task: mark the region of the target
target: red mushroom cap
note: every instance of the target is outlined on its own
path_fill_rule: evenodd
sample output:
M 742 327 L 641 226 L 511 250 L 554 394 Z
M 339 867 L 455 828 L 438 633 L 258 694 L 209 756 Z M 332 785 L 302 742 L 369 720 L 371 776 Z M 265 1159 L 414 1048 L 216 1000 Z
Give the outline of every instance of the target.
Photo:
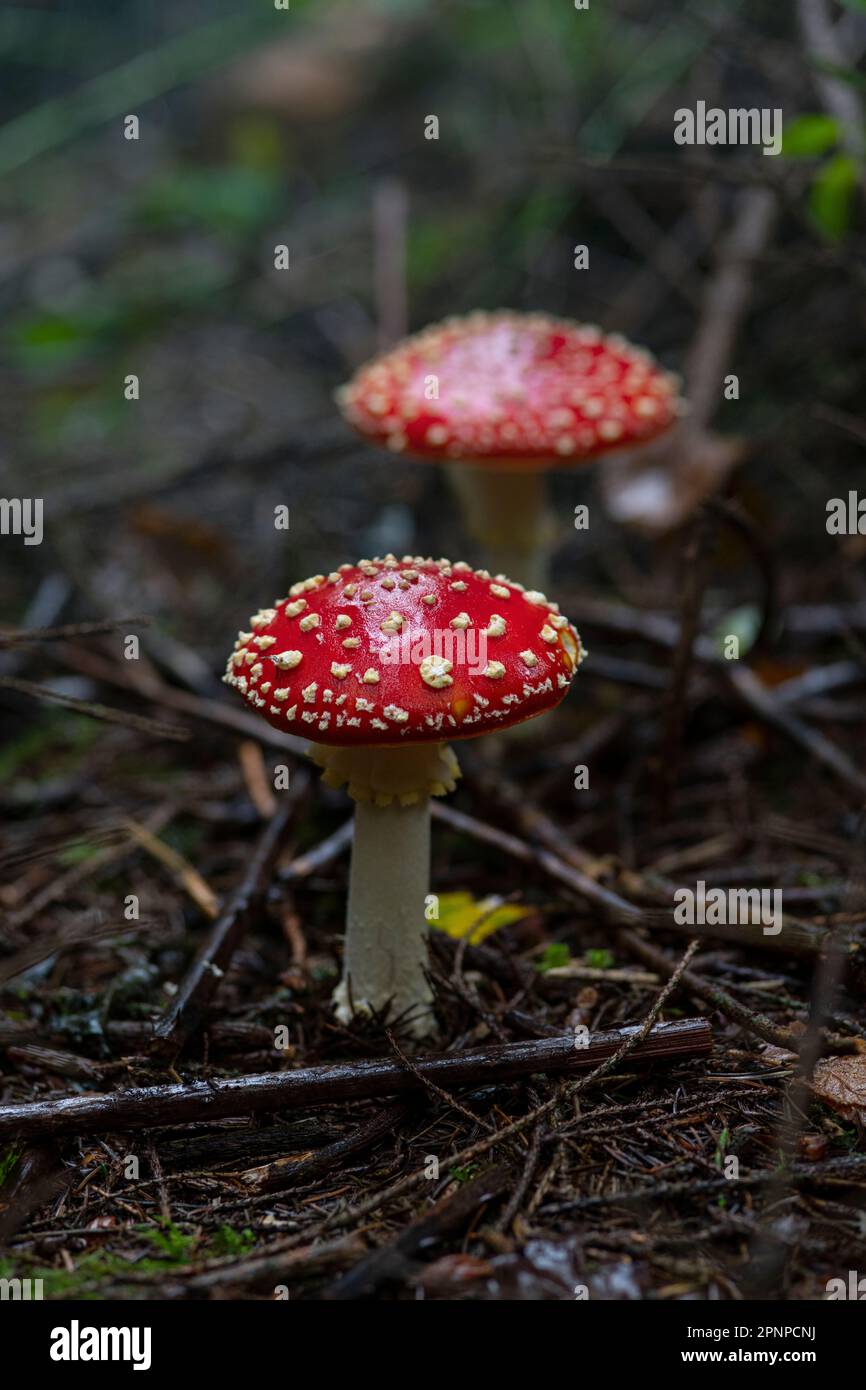
M 275 727 L 304 734 L 313 741 L 336 746 L 371 746 L 440 741 L 469 737 L 516 724 L 556 706 L 566 694 L 583 654 L 578 634 L 554 603 L 499 576 L 444 560 L 386 556 L 293 584 L 288 597 L 252 617 L 249 631 L 240 633 L 224 677 Z
M 389 353 L 362 367 L 337 397 L 345 417 L 360 433 L 392 450 L 430 459 L 462 459 L 504 467 L 550 467 L 593 458 L 608 450 L 645 442 L 668 428 L 682 411 L 677 378 L 659 368 L 650 354 L 616 335 L 603 335 L 597 327 L 540 315 L 502 311 L 449 319 L 405 340 Z

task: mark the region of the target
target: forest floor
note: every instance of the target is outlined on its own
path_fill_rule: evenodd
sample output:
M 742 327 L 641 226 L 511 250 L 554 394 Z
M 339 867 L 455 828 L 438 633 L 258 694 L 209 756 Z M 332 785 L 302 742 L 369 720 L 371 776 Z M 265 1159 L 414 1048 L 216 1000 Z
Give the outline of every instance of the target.
M 0 980 L 2 1068 L 0 1236 L 5 1276 L 41 1278 L 50 1297 L 574 1298 L 822 1298 L 829 1279 L 863 1264 L 866 1237 L 864 996 L 862 790 L 850 688 L 864 672 L 844 654 L 866 629 L 866 612 L 850 608 L 786 610 L 787 663 L 755 657 L 749 670 L 698 645 L 677 683 L 678 615 L 609 604 L 585 591 L 571 603 L 590 650 L 577 693 L 533 741 L 458 744 L 464 775 L 458 795 L 436 805 L 433 882 L 443 908 L 430 940 L 439 1029 L 426 1054 L 478 1053 L 475 1071 L 427 1080 L 398 1026 L 337 1024 L 328 1002 L 338 972 L 350 829 L 349 802 L 321 786 L 286 738 L 230 703 L 185 687 L 177 665 L 122 660 L 115 633 L 66 628 L 5 637 L 4 679 L 37 682 L 39 669 L 86 671 L 110 708 L 41 709 L 7 757 Z M 676 924 L 674 887 L 703 882 L 710 889 L 763 888 L 765 917 L 747 924 Z M 208 1086 L 316 1068 L 314 1103 L 266 1104 L 240 1090 L 230 1113 L 210 1118 Z M 190 1110 L 172 1124 L 159 1091 L 136 1119 L 113 1121 L 112 1096 L 179 1084 L 191 1087 Z M 669 1055 L 647 1060 L 627 1032 L 599 1052 L 595 1036 L 658 1019 L 680 1027 Z M 353 1100 L 352 1062 L 391 1061 L 412 1087 Z M 596 1047 L 578 1073 L 541 1060 L 581 1028 Z M 106 1095 L 104 1112 L 71 1127 L 51 1112 L 56 1097 Z M 277 753 L 290 769 L 289 789 L 275 794 L 270 760 Z M 507 1046 L 523 1056 L 523 1075 L 497 1074 Z M 32 1102 L 47 1119 L 17 1123 L 11 1107 Z M 575 793 L 570 768 L 591 767 L 590 788 Z M 211 966 L 194 958 L 210 942 Z

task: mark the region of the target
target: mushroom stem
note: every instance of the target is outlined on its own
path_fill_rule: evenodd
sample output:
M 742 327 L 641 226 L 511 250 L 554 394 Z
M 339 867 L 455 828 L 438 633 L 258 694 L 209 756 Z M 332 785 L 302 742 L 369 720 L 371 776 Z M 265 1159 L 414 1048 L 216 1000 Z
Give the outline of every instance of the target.
M 412 805 L 379 806 L 371 802 L 357 802 L 349 888 L 343 978 L 334 995 L 337 1017 L 348 1023 L 354 1014 L 383 1013 L 388 1006 L 391 1015 L 405 1021 L 406 1029 L 419 1038 L 433 1029 L 432 994 L 425 972 L 426 950 L 425 898 L 429 890 L 430 858 L 430 801 L 425 795 Z
M 323 771 L 323 780 L 333 788 L 345 785 L 356 806 L 349 890 L 343 977 L 333 996 L 337 1017 L 347 1023 L 356 1014 L 391 1013 L 414 1038 L 433 1032 L 432 994 L 426 974 L 426 903 L 430 874 L 430 795 L 443 795 L 454 789 L 459 772 L 456 756 L 446 743 L 423 742 L 418 744 L 358 747 L 315 745 L 308 752 Z
M 514 468 L 500 469 L 494 465 L 474 465 L 464 462 L 449 465 L 448 471 L 451 484 L 461 503 L 466 527 L 470 535 L 485 547 L 485 563 L 493 574 L 503 574 L 531 589 L 545 591 L 549 586 L 550 553 L 555 529 L 548 507 L 545 477 L 541 469 L 523 470 L 516 460 Z

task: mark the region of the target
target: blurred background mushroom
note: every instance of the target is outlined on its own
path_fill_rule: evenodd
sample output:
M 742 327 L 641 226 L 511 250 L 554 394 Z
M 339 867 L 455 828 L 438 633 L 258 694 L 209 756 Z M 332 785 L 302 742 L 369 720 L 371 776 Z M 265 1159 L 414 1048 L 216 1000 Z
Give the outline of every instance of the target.
M 682 407 L 675 378 L 657 368 L 651 354 L 595 327 L 541 315 L 501 312 L 450 319 L 429 327 L 363 367 L 337 395 L 345 417 L 360 433 L 398 454 L 447 463 L 450 479 L 460 501 L 467 531 L 483 548 L 484 561 L 493 573 L 512 575 L 528 587 L 542 591 L 549 587 L 550 555 L 557 529 L 549 512 L 544 473 L 571 463 L 586 463 L 611 450 L 637 446 L 669 429 Z

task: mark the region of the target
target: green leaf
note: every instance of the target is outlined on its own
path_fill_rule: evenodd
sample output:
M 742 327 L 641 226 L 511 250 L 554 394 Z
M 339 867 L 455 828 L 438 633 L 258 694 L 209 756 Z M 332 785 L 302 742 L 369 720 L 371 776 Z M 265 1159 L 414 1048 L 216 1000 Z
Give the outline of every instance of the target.
M 534 966 L 539 973 L 545 973 L 550 970 L 564 967 L 570 963 L 570 954 L 568 946 L 563 943 L 549 943 Z
M 476 901 L 468 891 L 438 895 L 438 918 L 433 920 L 432 925 L 455 939 L 468 938 L 470 944 L 475 945 L 499 929 L 519 921 L 531 915 L 531 910 L 523 906 L 504 904 L 501 898 L 494 896 Z
M 4 1153 L 0 1155 L 0 1187 L 2 1187 L 16 1167 L 21 1156 L 21 1149 L 12 1146 Z
M 839 154 L 829 161 L 820 172 L 813 183 L 809 196 L 809 206 L 812 217 L 825 235 L 835 241 L 845 236 L 851 225 L 854 200 L 860 171 L 857 161 L 848 155 Z
M 449 1169 L 449 1176 L 460 1185 L 462 1185 L 472 1180 L 478 1172 L 478 1164 L 470 1164 L 463 1166 L 455 1166 Z
M 784 128 L 782 154 L 789 157 L 815 157 L 826 153 L 838 144 L 840 136 L 839 122 L 825 114 L 805 114 L 798 117 Z
M 585 954 L 585 962 L 591 968 L 601 970 L 610 969 L 614 963 L 614 955 L 610 950 L 602 948 L 589 949 Z

